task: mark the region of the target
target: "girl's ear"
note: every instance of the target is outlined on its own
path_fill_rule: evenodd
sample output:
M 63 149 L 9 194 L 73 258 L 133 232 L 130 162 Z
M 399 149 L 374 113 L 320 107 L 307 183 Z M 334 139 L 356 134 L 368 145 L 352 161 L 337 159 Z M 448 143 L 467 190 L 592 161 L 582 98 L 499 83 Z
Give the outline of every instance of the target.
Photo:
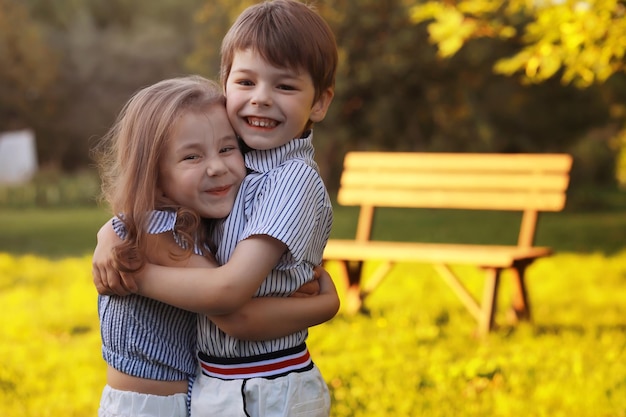
M 311 110 L 310 121 L 316 123 L 321 121 L 325 118 L 326 114 L 334 96 L 334 88 L 328 88 L 322 92 L 318 99 L 313 105 Z

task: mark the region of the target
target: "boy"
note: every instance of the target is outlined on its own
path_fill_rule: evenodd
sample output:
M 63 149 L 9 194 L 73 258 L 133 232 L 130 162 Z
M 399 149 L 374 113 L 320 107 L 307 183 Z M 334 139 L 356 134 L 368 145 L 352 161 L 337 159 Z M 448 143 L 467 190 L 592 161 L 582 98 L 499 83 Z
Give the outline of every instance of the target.
M 334 95 L 334 79 L 338 59 L 335 39 L 328 25 L 309 7 L 294 0 L 273 0 L 252 6 L 242 13 L 226 35 L 222 45 L 221 75 L 227 99 L 227 113 L 233 127 L 251 149 L 244 157 L 249 173 L 241 187 L 232 212 L 216 232 L 213 240 L 220 243 L 215 257 L 222 266 L 212 270 L 167 268 L 148 264 L 135 278 L 139 294 L 203 314 L 207 304 L 214 306 L 221 301 L 224 314 L 236 309 L 253 296 L 286 296 L 313 278 L 313 266 L 321 264 L 322 254 L 332 225 L 332 205 L 313 159 L 312 124 L 323 120 Z M 200 316 L 198 344 L 201 371 L 192 388 L 191 416 L 210 415 L 245 416 L 329 416 L 330 398 L 326 384 L 306 349 L 306 329 L 283 338 L 259 342 L 237 340 L 225 334 L 206 317 Z M 226 288 L 233 296 L 218 300 L 214 297 Z

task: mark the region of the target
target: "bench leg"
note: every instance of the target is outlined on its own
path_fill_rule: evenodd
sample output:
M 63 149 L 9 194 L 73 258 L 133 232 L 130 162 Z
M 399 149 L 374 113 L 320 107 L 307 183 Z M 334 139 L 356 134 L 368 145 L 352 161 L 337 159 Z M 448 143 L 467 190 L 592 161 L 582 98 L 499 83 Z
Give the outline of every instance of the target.
M 386 261 L 378 266 L 378 267 L 374 272 L 368 279 L 365 286 L 361 290 L 361 298 L 364 303 L 365 298 L 377 288 L 387 276 L 393 267 L 394 263 L 390 261 Z
M 346 286 L 346 291 L 345 310 L 349 313 L 355 313 L 362 309 L 361 287 L 360 289 L 362 266 L 363 262 L 351 262 L 342 260 L 338 261 L 340 268 L 340 274 Z
M 517 322 L 523 320 L 527 321 L 531 320 L 530 304 L 529 303 L 525 282 L 525 272 L 528 265 L 529 264 L 525 263 L 524 264 L 516 265 L 511 269 L 513 281 L 512 317 L 512 321 Z
M 501 271 L 501 268 L 485 268 L 486 273 L 485 277 L 482 302 L 481 307 L 481 313 L 478 325 L 478 336 L 485 336 L 494 328 L 494 318 L 497 305 L 497 295 Z

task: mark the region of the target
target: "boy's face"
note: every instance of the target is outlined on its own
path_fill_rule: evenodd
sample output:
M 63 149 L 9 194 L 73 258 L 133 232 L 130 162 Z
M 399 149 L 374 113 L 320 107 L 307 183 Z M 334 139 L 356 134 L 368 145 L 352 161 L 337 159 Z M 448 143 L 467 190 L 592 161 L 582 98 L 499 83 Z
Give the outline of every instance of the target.
M 186 112 L 177 121 L 172 134 L 167 143 L 160 165 L 159 186 L 164 195 L 182 206 L 193 209 L 203 218 L 222 218 L 227 216 L 231 211 L 240 185 L 246 174 L 243 158 L 236 136 L 227 118 L 225 109 L 221 102 L 210 106 L 206 112 Z
M 314 102 L 315 91 L 310 74 L 305 71 L 297 71 L 272 65 L 265 60 L 255 51 L 250 49 L 235 52 L 231 70 L 225 85 L 228 117 L 235 130 L 251 148 L 263 150 L 281 146 L 293 139 L 301 136 L 308 122 L 319 122 L 324 118 L 333 96 L 333 90 L 329 89 L 323 92 L 318 100 Z

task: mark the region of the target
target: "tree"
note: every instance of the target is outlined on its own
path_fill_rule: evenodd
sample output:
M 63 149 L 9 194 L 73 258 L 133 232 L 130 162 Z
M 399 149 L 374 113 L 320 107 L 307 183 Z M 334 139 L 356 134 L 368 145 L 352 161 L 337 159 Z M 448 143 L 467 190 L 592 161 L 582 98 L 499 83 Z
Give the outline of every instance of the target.
M 555 1 L 548 0 L 531 2 L 523 0 L 502 1 L 494 0 L 463 0 L 456 2 L 427 1 L 412 8 L 412 18 L 415 23 L 430 20 L 428 30 L 432 41 L 438 45 L 440 57 L 449 57 L 455 54 L 468 40 L 481 37 L 488 37 L 513 40 L 522 46 L 512 56 L 500 58 L 493 68 L 496 72 L 507 75 L 519 73 L 529 82 L 541 82 L 559 74 L 564 84 L 571 83 L 584 88 L 598 82 L 605 82 L 613 73 L 625 71 L 624 61 L 626 49 L 626 6 L 619 0 Z
M 195 14 L 194 19 L 196 30 L 194 37 L 195 47 L 193 51 L 188 57 L 186 62 L 186 66 L 189 71 L 200 74 L 215 79 L 219 76 L 220 54 L 221 41 L 231 25 L 242 11 L 249 6 L 258 2 L 252 0 L 214 0 L 210 1 L 205 1 Z
M 43 164 L 68 170 L 84 168 L 90 164 L 90 148 L 112 123 L 124 102 L 139 88 L 162 79 L 184 74 L 183 61 L 190 51 L 193 10 L 203 0 L 161 0 L 155 3 L 151 0 L 68 0 L 57 2 L 45 0 L 0 0 L 0 129 L 9 125 L 32 128 L 36 131 L 39 160 Z
M 498 60 L 517 50 L 514 42 L 502 42 L 499 38 L 474 36 L 466 47 L 445 59 L 437 59 L 438 48 L 429 42 L 429 33 L 425 24 L 415 24 L 416 0 L 318 0 L 313 3 L 320 14 L 329 22 L 337 39 L 340 60 L 337 76 L 335 97 L 325 120 L 316 126 L 316 153 L 318 162 L 330 188 L 336 187 L 345 152 L 356 149 L 415 151 L 539 152 L 544 151 L 563 151 L 579 133 L 599 124 L 606 123 L 607 102 L 598 89 L 590 88 L 585 91 L 550 80 L 540 84 L 524 85 L 516 78 L 494 73 L 490 70 Z M 187 62 L 190 70 L 213 78 L 217 76 L 219 67 L 219 45 L 228 28 L 243 9 L 259 0 L 217 1 L 204 1 L 204 6 L 196 16 L 196 43 L 194 51 Z M 509 20 L 519 26 L 525 17 L 518 14 Z M 453 34 L 460 25 L 452 24 L 448 29 Z M 565 109 L 553 112 L 563 102 L 568 103 Z
M 0 0 L 0 130 L 18 129 L 31 126 L 37 117 L 43 117 L 47 113 L 46 104 L 50 90 L 58 76 L 58 56 L 49 48 L 38 27 L 31 18 L 27 8 L 16 0 Z
M 549 0 L 537 1 L 515 0 L 467 0 L 444 2 L 430 0 L 413 6 L 411 16 L 415 23 L 428 22 L 427 26 L 431 41 L 437 45 L 439 56 L 445 58 L 452 57 L 471 40 L 481 38 L 493 38 L 503 40 L 516 46 L 514 53 L 500 58 L 492 67 L 496 73 L 510 76 L 519 74 L 525 83 L 542 83 L 557 77 L 565 85 L 571 84 L 582 89 L 605 83 L 613 76 L 623 76 L 625 72 L 626 34 L 626 6 L 622 0 Z M 611 143 L 617 154 L 617 178 L 626 187 L 626 131 L 623 120 L 625 115 L 623 103 L 616 107 L 622 130 L 612 138 Z

